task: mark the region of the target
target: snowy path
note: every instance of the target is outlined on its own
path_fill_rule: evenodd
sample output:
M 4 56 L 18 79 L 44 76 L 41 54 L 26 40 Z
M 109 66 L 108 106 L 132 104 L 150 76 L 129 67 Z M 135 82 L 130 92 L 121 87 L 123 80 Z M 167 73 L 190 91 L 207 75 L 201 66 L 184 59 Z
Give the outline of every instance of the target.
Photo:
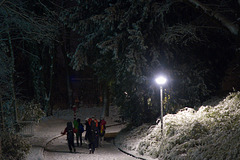
M 77 147 L 76 148 L 76 153 L 69 153 L 69 151 L 67 145 L 66 136 L 62 136 L 58 138 L 57 138 L 47 145 L 46 149 L 44 152 L 44 156 L 46 160 L 80 160 L 78 159 L 85 160 L 136 160 L 136 158 L 134 158 L 121 152 L 111 143 L 104 141 L 103 146 L 98 148 L 96 148 L 96 150 L 94 154 L 89 154 L 89 151 L 86 143 L 83 143 L 83 146 Z
M 30 153 L 26 158 L 26 160 L 78 160 L 135 160 L 137 159 L 122 152 L 115 146 L 110 142 L 103 141 L 103 147 L 97 148 L 94 154 L 89 154 L 89 150 L 88 150 L 86 141 L 82 144 L 84 145 L 76 148 L 77 153 L 70 153 L 68 148 L 66 139 L 66 135 L 62 136 L 60 134 L 65 128 L 68 121 L 73 119 L 72 112 L 71 110 L 69 111 L 62 111 L 54 116 L 41 120 L 39 124 L 35 126 L 34 131 L 34 136 L 28 138 L 32 145 Z M 118 117 L 114 107 L 110 112 L 111 113 L 110 117 L 106 117 L 107 125 L 106 133 L 116 133 L 126 126 L 125 125 L 116 123 L 115 121 Z M 81 108 L 81 112 L 78 113 L 77 116 L 84 120 L 86 118 L 92 115 L 99 115 L 101 108 Z M 84 138 L 85 133 L 84 131 L 83 138 Z

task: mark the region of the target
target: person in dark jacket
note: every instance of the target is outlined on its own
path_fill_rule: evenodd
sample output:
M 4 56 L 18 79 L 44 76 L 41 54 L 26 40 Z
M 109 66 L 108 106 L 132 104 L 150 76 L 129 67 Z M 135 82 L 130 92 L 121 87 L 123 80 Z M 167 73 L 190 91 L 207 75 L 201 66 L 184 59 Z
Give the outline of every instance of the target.
M 89 121 L 90 123 L 90 131 L 88 135 L 89 147 L 89 153 L 92 154 L 90 153 L 94 154 L 96 143 L 96 130 L 97 130 L 95 121 L 93 120 Z
M 90 126 L 91 124 L 91 120 L 93 119 L 89 118 L 87 120 L 86 118 L 85 125 L 86 127 L 85 140 L 88 141 L 89 136 L 91 128 Z
M 67 133 L 67 138 L 69 150 L 72 154 L 72 147 L 74 150 L 75 153 L 76 151 L 74 144 L 74 133 L 78 132 L 77 131 L 77 130 L 73 128 L 72 122 L 67 122 L 67 126 L 63 132 L 60 133 L 63 134 L 63 135 Z
M 99 123 L 97 119 L 95 118 L 93 118 L 93 120 L 95 123 L 95 148 L 98 148 L 99 144 Z
M 77 138 L 77 144 L 79 147 L 79 137 L 80 139 L 80 144 L 82 147 L 82 133 L 84 132 L 84 128 L 83 124 L 82 124 L 80 119 L 79 118 L 77 119 L 78 125 L 78 133 L 76 134 Z

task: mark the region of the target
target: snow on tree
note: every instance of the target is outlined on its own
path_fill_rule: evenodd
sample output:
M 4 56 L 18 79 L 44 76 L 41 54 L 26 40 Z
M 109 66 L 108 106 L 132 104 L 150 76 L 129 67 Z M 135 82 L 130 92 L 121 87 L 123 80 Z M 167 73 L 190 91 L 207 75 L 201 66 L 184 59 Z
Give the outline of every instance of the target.
M 184 106 L 192 106 L 201 104 L 208 96 L 220 88 L 221 80 L 224 74 L 225 67 L 221 64 L 226 64 L 234 57 L 235 51 L 231 41 L 237 41 L 232 37 L 233 31 L 237 29 L 235 24 L 227 23 L 235 20 L 228 20 L 221 14 L 232 15 L 236 18 L 237 11 L 233 3 L 229 1 L 225 2 L 219 1 L 208 1 L 204 4 L 197 1 L 187 1 L 171 0 L 163 1 L 148 0 L 146 1 L 76 1 L 75 7 L 68 8 L 62 13 L 61 18 L 65 25 L 70 28 L 75 32 L 79 34 L 79 43 L 75 52 L 69 54 L 71 61 L 70 65 L 77 70 L 83 69 L 86 65 L 92 67 L 101 81 L 106 81 L 112 84 L 110 88 L 114 93 L 116 99 L 123 98 L 120 105 L 125 106 L 126 111 L 129 106 L 134 106 L 137 104 L 131 104 L 130 99 L 136 99 L 140 104 L 146 104 L 143 99 L 151 99 L 156 102 L 155 94 L 156 88 L 151 84 L 153 76 L 161 71 L 168 72 L 169 77 L 173 80 L 168 84 L 167 93 L 172 98 L 168 101 L 174 112 Z M 224 8 L 224 13 L 211 16 L 214 10 L 219 14 L 218 8 Z M 124 96 L 124 92 L 128 92 L 128 99 Z M 228 12 L 230 8 L 233 12 Z M 215 23 L 218 19 L 220 23 Z M 125 91 L 121 89 L 126 87 Z M 127 106 L 125 102 L 130 103 Z M 234 30 L 226 30 L 231 28 Z M 207 12 L 202 13 L 202 10 Z

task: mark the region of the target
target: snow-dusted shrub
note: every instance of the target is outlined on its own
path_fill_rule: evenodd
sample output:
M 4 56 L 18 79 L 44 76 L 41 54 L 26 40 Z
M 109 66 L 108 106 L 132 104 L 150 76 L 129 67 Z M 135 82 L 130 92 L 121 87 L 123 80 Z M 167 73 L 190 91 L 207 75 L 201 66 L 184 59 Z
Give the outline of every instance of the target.
M 218 159 L 230 160 L 235 159 L 240 159 L 240 152 L 239 154 L 240 146 L 240 131 L 239 127 L 240 121 L 240 92 L 235 92 L 226 97 L 227 98 L 220 102 L 215 106 L 201 106 L 197 112 L 191 108 L 185 108 L 181 110 L 176 114 L 169 114 L 164 117 L 164 125 L 163 134 L 161 134 L 161 123 L 148 128 L 147 134 L 134 134 L 132 131 L 130 136 L 139 141 L 130 148 L 136 151 L 141 155 L 147 155 L 153 158 L 166 159 L 187 160 Z M 127 142 L 125 145 L 128 146 Z
M 14 134 L 6 132 L 4 134 L 4 131 L 1 135 L 2 139 L 1 137 L 2 143 L 1 141 L 2 147 L 2 159 L 7 160 L 20 160 L 24 159 L 25 155 L 29 152 L 30 148 L 30 144 L 24 139 L 19 135 Z
M 144 124 L 144 125 L 138 127 L 132 128 L 134 127 L 128 127 L 128 128 L 121 131 L 115 139 L 115 144 L 121 148 L 123 148 L 129 150 L 136 150 L 139 145 L 138 143 L 139 143 L 141 138 L 144 137 L 149 134 L 148 131 L 149 125 Z
M 41 104 L 37 103 L 33 102 L 35 101 L 27 102 L 18 101 L 18 116 L 19 120 L 26 121 L 34 121 L 38 122 L 44 115 L 45 117 L 45 115 L 44 111 L 40 108 L 42 107 Z

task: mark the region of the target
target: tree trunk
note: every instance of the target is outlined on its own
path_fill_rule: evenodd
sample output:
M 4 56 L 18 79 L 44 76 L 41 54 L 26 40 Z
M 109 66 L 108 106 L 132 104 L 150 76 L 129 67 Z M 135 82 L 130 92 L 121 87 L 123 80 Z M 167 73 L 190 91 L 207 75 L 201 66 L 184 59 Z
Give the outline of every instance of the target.
M 14 111 L 15 125 L 15 129 L 18 130 L 17 125 L 18 120 L 17 113 L 16 98 L 15 87 L 14 82 L 15 62 L 14 54 L 12 44 L 10 33 L 9 28 L 7 31 L 9 44 L 11 59 L 11 70 L 12 70 L 11 72 L 10 79 L 12 94 L 12 106 L 14 107 Z
M 65 48 L 66 46 L 65 58 L 66 62 L 65 64 L 67 68 L 67 83 L 68 87 L 67 85 L 68 89 L 69 101 L 70 108 L 72 107 L 73 103 L 73 92 L 71 82 L 70 75 L 70 71 L 69 60 L 66 53 L 70 53 L 71 52 L 70 39 L 71 38 L 66 38 L 66 44 Z M 71 33 L 70 34 L 71 30 L 67 28 L 64 30 L 66 31 L 66 35 L 70 35 Z
M 70 50 L 70 43 L 68 39 L 64 39 L 64 33 L 67 32 L 63 26 L 64 30 L 63 28 L 61 39 L 63 43 L 62 46 L 62 52 L 64 60 L 64 62 L 66 70 L 66 81 L 67 87 L 68 103 L 69 107 L 71 108 L 73 104 L 72 89 L 71 83 L 70 80 L 70 72 L 69 61 L 66 53 Z
M 239 34 L 239 27 L 232 22 L 228 19 L 219 13 L 214 11 L 213 10 L 209 8 L 205 5 L 197 0 L 184 0 L 184 2 L 188 2 L 197 8 L 201 8 L 205 14 L 210 15 L 208 16 L 212 17 L 222 23 L 222 25 L 228 29 L 232 34 L 237 35 Z
M 2 157 L 1 158 L 2 152 L 2 147 L 1 142 L 2 138 L 1 140 L 2 135 L 2 131 L 3 132 L 5 128 L 4 123 L 3 111 L 2 98 L 0 95 L 0 100 L 1 114 L 1 122 L 0 135 L 0 160 Z
M 66 53 L 66 50 L 63 44 L 62 48 L 62 52 L 64 57 L 64 61 L 66 70 L 66 80 L 67 88 L 68 102 L 69 107 L 71 108 L 73 104 L 72 97 L 72 89 L 70 81 L 69 67 Z
M 1 114 L 1 125 L 0 132 L 4 131 L 5 129 L 4 119 L 3 106 L 2 102 L 2 98 L 0 95 L 0 100 Z
M 72 89 L 70 78 L 70 70 L 69 61 L 66 53 L 68 52 L 69 54 L 70 50 L 70 38 L 66 38 L 65 34 L 66 35 L 68 35 L 67 37 L 71 36 L 70 35 L 70 30 L 66 28 L 64 24 L 62 24 L 62 27 L 59 27 L 64 29 L 60 30 L 60 33 L 62 33 L 60 38 L 62 42 L 62 52 L 64 59 L 65 66 L 66 70 L 66 78 L 67 90 L 68 100 L 67 98 L 68 104 L 69 106 L 67 107 L 71 108 L 73 104 L 73 100 Z M 61 2 L 61 6 L 63 10 L 66 4 L 66 1 L 62 0 Z
M 109 86 L 107 83 L 104 90 L 104 109 L 105 113 L 104 111 L 106 117 L 110 116 L 109 115 L 109 111 L 110 101 L 110 97 Z
M 1 139 L 1 135 L 0 137 L 0 157 L 2 160 L 2 150 Z M 0 132 L 0 134 L 1 134 L 1 133 Z
M 49 50 L 50 58 L 51 58 L 50 73 L 50 77 L 49 86 L 50 84 L 48 94 L 46 98 L 47 102 L 46 105 L 47 105 L 46 109 L 47 107 L 46 114 L 47 112 L 47 116 L 52 115 L 53 107 L 54 106 L 50 105 L 51 96 L 53 83 L 53 75 L 54 69 L 53 71 L 54 67 L 54 55 L 53 50 L 50 46 Z

